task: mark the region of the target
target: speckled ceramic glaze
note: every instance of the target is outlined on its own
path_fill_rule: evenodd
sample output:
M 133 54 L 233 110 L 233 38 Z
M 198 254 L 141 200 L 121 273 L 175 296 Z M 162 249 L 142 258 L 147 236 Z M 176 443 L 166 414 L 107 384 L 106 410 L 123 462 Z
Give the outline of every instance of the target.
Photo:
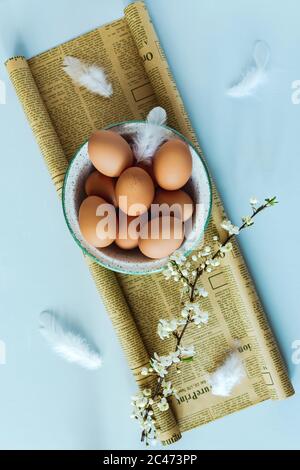
M 78 218 L 79 208 L 83 200 L 86 196 L 84 190 L 85 179 L 95 169 L 88 157 L 88 145 L 86 141 L 75 155 L 70 164 L 65 177 L 63 192 L 63 208 L 66 221 L 69 229 L 74 239 L 84 252 L 101 265 L 115 271 L 130 274 L 149 274 L 161 271 L 166 263 L 168 258 L 153 260 L 145 257 L 138 249 L 128 251 L 122 250 L 114 244 L 103 249 L 99 249 L 92 246 L 83 238 L 79 227 Z M 195 208 L 188 235 L 180 249 L 184 253 L 191 251 L 200 241 L 202 237 L 210 215 L 211 207 L 211 187 L 208 173 L 203 161 L 192 145 L 182 136 L 172 129 L 167 128 L 171 137 L 183 139 L 188 143 L 192 157 L 193 165 L 193 169 L 191 178 L 183 189 L 191 196 L 195 204 Z M 113 130 L 123 135 L 125 127 L 128 123 L 124 123 L 108 127 Z M 146 125 L 142 122 L 137 122 L 131 127 Z

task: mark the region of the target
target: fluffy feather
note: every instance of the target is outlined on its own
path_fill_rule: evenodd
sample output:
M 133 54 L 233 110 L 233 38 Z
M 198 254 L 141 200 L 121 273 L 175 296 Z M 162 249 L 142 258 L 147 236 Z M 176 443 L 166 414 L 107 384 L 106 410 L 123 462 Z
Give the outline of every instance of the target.
M 246 374 L 245 375 L 245 370 L 239 354 L 236 350 L 230 352 L 222 365 L 217 369 L 209 376 L 208 381 L 210 383 L 211 387 L 212 394 L 214 395 L 226 397 L 230 395 L 235 386 L 241 383 Z
M 82 337 L 67 329 L 58 318 L 55 314 L 45 311 L 40 314 L 40 323 L 39 327 L 40 331 L 43 336 L 51 346 L 54 351 L 63 358 L 71 363 L 75 363 L 87 369 L 92 370 L 98 369 L 102 364 L 102 360 L 98 352 L 92 349 L 86 340 Z
M 167 114 L 164 108 L 163 108 L 159 106 L 154 108 L 148 113 L 146 121 L 149 123 L 155 124 L 158 125 L 162 125 L 166 124 L 167 118 Z
M 170 135 L 170 131 L 162 126 L 166 123 L 167 115 L 165 110 L 160 107 L 156 107 L 151 110 L 147 116 L 146 120 L 145 125 L 138 127 L 133 137 L 133 151 L 137 162 L 146 161 L 152 158 L 157 149 L 162 142 Z
M 111 96 L 113 91 L 111 83 L 107 79 L 106 75 L 103 69 L 96 65 L 89 65 L 76 58 L 69 56 L 65 56 L 63 64 L 63 68 L 67 75 L 77 84 L 84 87 L 91 92 L 102 96 L 107 98 Z
M 256 41 L 253 52 L 253 60 L 251 65 L 248 70 L 246 70 L 240 81 L 230 88 L 227 92 L 228 96 L 239 98 L 251 95 L 255 90 L 258 87 L 265 83 L 267 78 L 266 70 L 270 57 L 270 49 L 267 43 L 263 41 Z

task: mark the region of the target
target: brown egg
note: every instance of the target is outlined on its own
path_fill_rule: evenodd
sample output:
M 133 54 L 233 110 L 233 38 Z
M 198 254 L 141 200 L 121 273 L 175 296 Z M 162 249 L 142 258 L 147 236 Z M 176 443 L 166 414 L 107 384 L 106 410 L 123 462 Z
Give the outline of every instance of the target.
M 139 216 L 148 210 L 154 198 L 154 185 L 151 178 L 146 171 L 138 167 L 132 167 L 125 170 L 118 179 L 115 190 L 118 204 L 119 207 L 122 211 L 131 216 Z
M 157 204 L 160 206 L 165 204 L 167 212 L 166 214 L 164 212 L 164 206 L 162 206 L 163 215 L 167 215 L 171 215 L 180 218 L 184 222 L 192 216 L 194 207 L 193 202 L 190 196 L 186 192 L 182 190 L 170 191 L 158 189 L 152 205 Z
M 159 186 L 167 190 L 177 190 L 184 186 L 190 177 L 192 172 L 192 157 L 188 145 L 180 139 L 171 139 L 162 145 L 155 154 L 153 161 L 153 168 L 155 177 Z
M 85 185 L 85 191 L 88 197 L 89 196 L 93 195 L 101 197 L 108 202 L 112 204 L 116 207 L 117 203 L 115 193 L 115 187 L 117 179 L 106 176 L 100 173 L 96 170 L 91 173 L 86 180 Z
M 89 139 L 88 144 L 88 151 L 89 157 L 97 170 L 104 175 L 111 177 L 117 177 L 121 174 L 123 170 L 131 166 L 133 162 L 133 156 L 131 148 L 125 139 L 117 133 L 109 130 L 100 130 L 93 133 Z
M 123 214 L 120 210 L 119 215 L 119 220 L 117 237 L 115 241 L 116 245 L 123 249 L 128 250 L 138 247 L 138 241 L 140 234 L 141 217 L 135 217 L 129 216 L 124 213 Z
M 154 174 L 153 168 L 152 161 L 143 161 L 137 163 L 137 166 L 143 169 L 148 173 L 152 180 L 155 186 L 157 186 L 157 183 Z
M 147 257 L 155 259 L 160 259 L 170 255 L 181 246 L 184 238 L 184 233 L 183 226 L 180 220 L 174 217 L 162 216 L 151 220 L 146 224 L 143 227 L 139 241 L 139 249 Z
M 79 224 L 81 232 L 86 241 L 95 247 L 100 248 L 106 247 L 113 243 L 116 237 L 116 214 L 114 206 L 112 204 L 108 204 L 103 198 L 96 196 L 88 196 L 82 203 L 79 210 Z M 97 215 L 97 210 L 102 212 L 102 214 Z

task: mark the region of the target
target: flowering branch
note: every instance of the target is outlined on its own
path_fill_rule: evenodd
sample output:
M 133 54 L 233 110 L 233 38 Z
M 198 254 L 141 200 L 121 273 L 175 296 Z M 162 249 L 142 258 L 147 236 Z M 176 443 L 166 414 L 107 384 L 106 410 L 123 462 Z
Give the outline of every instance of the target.
M 221 223 L 221 227 L 229 233 L 225 241 L 220 245 L 218 250 L 214 254 L 206 263 L 201 265 L 196 269 L 196 273 L 192 282 L 188 282 L 190 281 L 184 277 L 191 290 L 191 297 L 190 299 L 193 303 L 195 296 L 195 288 L 200 277 L 205 271 L 211 272 L 210 266 L 216 267 L 220 264 L 212 263 L 210 262 L 224 257 L 226 253 L 232 250 L 232 244 L 229 245 L 230 240 L 236 235 L 237 235 L 243 230 L 253 225 L 254 223 L 254 218 L 261 212 L 268 207 L 273 206 L 278 203 L 275 196 L 271 198 L 267 198 L 264 203 L 257 207 L 258 202 L 256 198 L 251 198 L 250 203 L 252 210 L 252 214 L 248 216 L 242 217 L 242 223 L 240 227 L 234 226 L 230 220 L 225 220 Z M 211 251 L 210 247 L 206 247 L 206 253 L 209 255 Z M 213 237 L 215 242 L 218 240 L 218 237 Z M 180 272 L 179 266 L 177 264 L 178 271 Z
M 154 390 L 144 389 L 137 395 L 133 397 L 132 403 L 134 408 L 132 417 L 138 420 L 142 430 L 141 440 L 149 444 L 156 439 L 157 433 L 153 407 L 156 406 L 161 411 L 169 410 L 169 403 L 168 398 L 172 396 L 178 397 L 177 391 L 166 378 L 171 368 L 175 366 L 178 373 L 180 373 L 179 364 L 192 361 L 195 354 L 194 345 L 184 346 L 182 342 L 188 328 L 192 323 L 199 328 L 208 322 L 208 313 L 200 309 L 199 300 L 208 296 L 208 292 L 198 284 L 201 277 L 204 273 L 209 273 L 221 264 L 222 259 L 233 249 L 231 239 L 245 229 L 253 225 L 255 217 L 268 207 L 274 206 L 277 202 L 276 197 L 265 199 L 264 203 L 259 206 L 256 198 L 250 198 L 250 205 L 253 213 L 242 218 L 242 223 L 239 227 L 232 224 L 230 220 L 223 220 L 220 227 L 228 233 L 225 239 L 221 244 L 217 235 L 213 237 L 213 247 L 207 245 L 198 252 L 194 252 L 188 259 L 179 251 L 174 253 L 170 258 L 164 273 L 166 279 L 172 279 L 176 282 L 180 281 L 187 300 L 183 305 L 180 317 L 172 320 L 160 319 L 156 330 L 162 340 L 172 337 L 176 339 L 174 351 L 165 356 L 160 356 L 155 352 L 148 366 L 141 369 L 141 375 L 153 375 L 157 380 Z

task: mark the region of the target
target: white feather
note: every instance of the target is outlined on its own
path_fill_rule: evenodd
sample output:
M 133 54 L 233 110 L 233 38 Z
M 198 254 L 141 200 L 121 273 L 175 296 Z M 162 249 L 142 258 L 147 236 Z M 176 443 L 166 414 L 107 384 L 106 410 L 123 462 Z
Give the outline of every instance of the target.
M 107 98 L 111 96 L 113 92 L 111 83 L 107 79 L 106 75 L 103 69 L 96 65 L 89 65 L 74 57 L 66 56 L 63 63 L 63 68 L 67 75 L 77 84 L 84 87 L 91 92 L 102 96 Z
M 164 108 L 163 108 L 159 106 L 154 108 L 148 113 L 146 121 L 149 123 L 155 124 L 158 125 L 163 125 L 166 123 L 167 119 L 167 114 Z
M 71 363 L 75 363 L 87 369 L 92 370 L 98 369 L 102 364 L 102 359 L 98 352 L 92 349 L 86 340 L 79 335 L 67 329 L 58 318 L 55 314 L 45 311 L 40 314 L 40 323 L 39 327 L 40 331 L 43 336 L 51 346 L 54 351 L 63 358 Z
M 227 92 L 228 96 L 239 98 L 251 95 L 258 87 L 265 83 L 267 79 L 267 75 L 266 70 L 270 57 L 270 49 L 267 43 L 263 41 L 256 41 L 253 52 L 253 61 L 249 69 L 245 72 L 240 81 L 231 87 Z
M 245 376 L 245 370 L 239 353 L 235 350 L 230 352 L 222 365 L 217 369 L 209 376 L 208 381 L 211 386 L 212 395 L 223 396 L 225 397 L 230 395 L 232 391 L 237 385 L 241 383 Z
M 136 128 L 136 132 L 133 136 L 133 151 L 137 162 L 146 161 L 151 159 L 162 142 L 168 138 L 171 134 L 169 130 L 162 126 L 166 123 L 167 115 L 165 110 L 159 106 L 151 110 L 148 114 L 145 124 Z

